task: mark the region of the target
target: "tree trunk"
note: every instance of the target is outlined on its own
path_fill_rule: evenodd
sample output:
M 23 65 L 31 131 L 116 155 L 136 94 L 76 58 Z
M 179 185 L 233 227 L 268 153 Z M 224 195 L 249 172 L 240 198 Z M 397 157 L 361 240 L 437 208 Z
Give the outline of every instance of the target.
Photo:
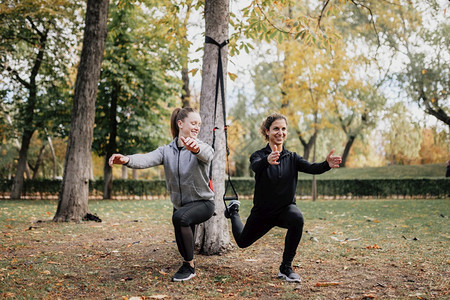
M 34 119 L 34 112 L 37 100 L 37 91 L 36 78 L 38 75 L 43 59 L 46 47 L 46 43 L 49 29 L 47 27 L 40 35 L 39 46 L 39 50 L 30 73 L 30 81 L 26 82 L 17 75 L 16 78 L 19 82 L 27 88 L 29 92 L 29 96 L 26 102 L 24 113 L 24 120 L 25 128 L 22 137 L 22 142 L 19 153 L 19 159 L 16 173 L 13 182 L 12 189 L 10 195 L 10 199 L 20 199 L 24 180 L 24 172 L 26 171 L 29 179 L 30 178 L 27 160 L 28 151 L 32 136 L 35 130 Z
M 19 153 L 19 159 L 18 163 L 17 168 L 13 182 L 12 189 L 10 195 L 10 199 L 20 199 L 22 191 L 24 180 L 24 173 L 28 165 L 27 159 L 28 151 L 31 139 L 34 131 L 25 130 L 22 137 L 22 141 Z
M 190 100 L 191 93 L 190 92 L 189 81 L 188 58 L 188 48 L 187 48 L 183 50 L 183 54 L 184 54 L 182 65 L 181 76 L 183 82 L 181 99 L 183 108 L 188 107 L 192 107 Z M 191 11 L 192 5 L 192 1 L 187 1 L 186 6 L 187 4 L 186 14 L 184 18 L 183 23 L 185 29 L 187 28 Z M 187 30 L 185 30 L 183 36 L 181 36 L 181 39 L 186 40 L 187 38 Z
M 186 66 L 183 66 L 181 73 L 183 83 L 181 99 L 182 101 L 182 106 L 183 108 L 187 107 L 191 107 L 190 98 L 189 78 L 189 75 L 187 66 L 187 62 L 186 61 Z
M 215 195 L 216 214 L 211 219 L 197 227 L 196 246 L 198 246 L 201 253 L 208 255 L 223 253 L 230 245 L 230 239 L 227 220 L 224 216 L 224 208 L 223 198 L 225 186 L 224 184 L 225 174 L 225 140 L 221 97 L 218 102 L 216 121 L 215 125 L 219 128 L 216 132 L 215 153 L 212 176 Z M 200 112 L 203 123 L 199 138 L 211 145 L 213 136 L 214 120 L 213 114 L 216 86 L 219 47 L 213 44 L 206 43 L 204 47 L 204 54 L 202 72 L 202 81 L 200 105 Z M 228 39 L 229 13 L 229 2 L 226 0 L 205 0 L 205 35 L 210 37 L 220 44 Z M 224 76 L 226 75 L 227 63 L 227 45 L 221 49 Z M 223 81 L 226 82 L 226 76 Z
M 346 163 L 348 156 L 350 152 L 350 150 L 356 138 L 356 136 L 348 136 L 347 143 L 346 143 L 344 151 L 342 155 L 342 162 L 340 166 L 341 167 L 346 167 Z
M 304 147 L 304 151 L 303 158 L 308 161 L 311 150 L 312 148 L 313 150 L 313 145 L 314 145 L 318 135 L 318 131 L 316 130 L 315 130 L 313 135 L 310 137 L 309 141 L 304 140 L 301 135 L 301 132 L 297 130 L 297 134 L 299 138 L 299 140 L 303 146 Z
M 35 179 L 38 173 L 40 166 L 41 165 L 43 160 L 43 156 L 45 151 L 46 144 L 44 143 L 40 149 L 37 161 L 34 168 L 32 168 L 33 172 L 32 178 L 30 179 Z
M 122 166 L 122 174 L 121 178 L 124 180 L 128 179 L 128 170 L 127 166 L 123 165 Z
M 70 131 L 65 161 L 64 172 L 57 211 L 53 221 L 72 221 L 79 222 L 89 211 L 88 206 L 89 184 L 91 157 L 91 152 L 95 114 L 95 105 L 100 75 L 101 64 L 105 47 L 107 28 L 108 0 L 88 0 L 85 18 L 85 28 L 81 58 L 76 81 Z
M 48 134 L 48 132 L 46 128 L 45 130 L 45 134 L 46 132 L 48 142 L 51 152 L 53 163 L 53 173 L 52 177 L 54 181 L 55 180 L 57 175 L 57 161 L 55 152 L 52 141 L 51 137 Z
M 119 83 L 115 81 L 114 86 L 114 90 L 111 96 L 111 103 L 109 112 L 110 122 L 111 127 L 110 130 L 110 134 L 108 142 L 106 146 L 106 153 L 104 167 L 104 180 L 103 199 L 111 199 L 112 195 L 113 182 L 112 169 L 108 163 L 109 157 L 116 152 L 117 144 L 116 146 L 117 128 L 117 103 L 121 88 Z
M 314 173 L 312 181 L 312 200 L 315 201 L 317 200 L 317 183 L 316 176 Z M 315 163 L 316 159 L 316 138 L 314 138 L 313 149 L 313 161 L 311 162 Z

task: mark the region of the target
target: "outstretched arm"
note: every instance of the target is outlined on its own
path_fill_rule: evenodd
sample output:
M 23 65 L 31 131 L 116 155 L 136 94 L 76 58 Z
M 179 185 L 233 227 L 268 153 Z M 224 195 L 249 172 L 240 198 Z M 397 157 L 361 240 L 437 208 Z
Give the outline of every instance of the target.
M 164 158 L 163 150 L 164 146 L 156 149 L 156 150 L 143 154 L 135 154 L 127 156 L 120 154 L 113 154 L 110 158 L 108 162 L 111 167 L 114 164 L 126 164 L 127 167 L 135 169 L 142 169 L 151 167 L 163 164 L 163 156 Z

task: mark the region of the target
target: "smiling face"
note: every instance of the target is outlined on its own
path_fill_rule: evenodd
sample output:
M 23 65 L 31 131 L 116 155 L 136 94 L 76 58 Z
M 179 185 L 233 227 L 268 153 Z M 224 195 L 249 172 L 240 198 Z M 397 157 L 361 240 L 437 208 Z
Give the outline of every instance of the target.
M 183 120 L 178 120 L 179 136 L 182 137 L 186 137 L 184 138 L 190 137 L 196 139 L 199 133 L 201 126 L 201 119 L 200 115 L 196 112 L 192 112 L 188 114 L 188 116 Z
M 269 144 L 271 145 L 272 149 L 274 145 L 278 146 L 282 146 L 287 137 L 287 124 L 285 120 L 283 119 L 278 119 L 274 121 L 273 121 L 268 131 L 266 128 L 266 134 L 268 138 Z

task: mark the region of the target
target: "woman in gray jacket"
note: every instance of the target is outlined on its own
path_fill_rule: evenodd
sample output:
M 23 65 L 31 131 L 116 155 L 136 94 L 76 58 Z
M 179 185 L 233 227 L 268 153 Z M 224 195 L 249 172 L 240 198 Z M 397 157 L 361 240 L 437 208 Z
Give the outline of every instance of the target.
M 127 156 L 120 154 L 113 154 L 109 160 L 109 165 L 118 164 L 124 164 L 128 167 L 138 169 L 147 168 L 159 165 L 164 165 L 166 183 L 174 209 L 172 218 L 178 250 L 184 259 L 183 264 L 173 277 L 171 281 L 183 281 L 191 279 L 196 275 L 193 258 L 194 254 L 194 237 L 195 225 L 206 221 L 214 214 L 214 193 L 209 186 L 209 173 L 210 165 L 214 155 L 214 151 L 211 146 L 197 139 L 201 124 L 200 114 L 191 108 L 178 108 L 173 111 L 171 118 L 171 129 L 174 140 L 169 144 L 162 146 L 151 152 L 144 154 L 136 154 Z

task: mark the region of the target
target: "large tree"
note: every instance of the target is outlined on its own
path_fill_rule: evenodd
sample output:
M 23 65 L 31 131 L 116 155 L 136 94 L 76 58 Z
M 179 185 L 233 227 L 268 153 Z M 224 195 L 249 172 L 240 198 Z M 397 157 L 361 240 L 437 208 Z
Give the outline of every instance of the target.
M 196 239 L 196 243 L 200 248 L 200 253 L 211 254 L 218 254 L 228 248 L 230 239 L 227 222 L 224 216 L 224 205 L 222 199 L 224 193 L 225 157 L 225 141 L 222 106 L 221 101 L 225 101 L 225 94 L 223 99 L 219 96 L 216 119 L 216 124 L 214 124 L 214 117 L 212 113 L 214 109 L 218 63 L 218 51 L 221 51 L 223 74 L 226 74 L 227 66 L 227 46 L 220 48 L 216 44 L 206 43 L 204 47 L 204 52 L 202 72 L 202 82 L 200 104 L 200 112 L 203 123 L 199 138 L 212 145 L 214 125 L 220 129 L 216 130 L 215 153 L 215 157 L 213 161 L 213 169 L 212 173 L 215 196 L 216 214 L 209 220 L 198 227 Z M 229 28 L 229 1 L 225 0 L 205 0 L 205 35 L 213 39 L 219 44 L 221 44 L 228 40 Z M 226 86 L 222 87 L 226 92 Z
M 76 18 L 78 6 L 77 1 L 60 0 L 56 1 L 37 1 L 33 0 L 17 1 L 10 0 L 0 3 L 0 66 L 1 88 L 7 92 L 0 100 L 7 103 L 10 108 L 7 113 L 11 114 L 12 126 L 20 141 L 18 162 L 10 197 L 16 199 L 20 198 L 24 177 L 28 162 L 28 153 L 32 137 L 37 130 L 44 132 L 44 128 L 52 126 L 49 121 L 59 115 L 58 111 L 65 106 L 67 97 L 69 71 L 72 64 L 73 47 L 77 40 L 77 25 Z
M 373 15 L 372 19 L 377 30 L 366 30 L 368 23 L 367 17 L 358 10 L 348 10 L 343 12 L 347 17 L 343 26 L 351 25 L 353 31 L 357 30 L 358 36 L 352 38 L 361 43 L 371 46 L 365 50 L 366 56 L 370 55 L 377 59 L 379 69 L 387 73 L 391 78 L 391 84 L 403 91 L 408 101 L 417 105 L 426 113 L 450 127 L 450 112 L 448 87 L 450 82 L 449 66 L 450 62 L 450 41 L 449 36 L 450 24 L 445 5 L 442 1 L 430 0 L 424 1 L 414 0 L 406 2 L 399 0 L 387 2 L 376 1 L 360 4 L 360 6 L 370 10 Z M 360 47 L 359 52 L 364 48 Z
M 409 61 L 404 71 L 398 74 L 398 78 L 405 88 L 411 100 L 419 104 L 426 114 L 429 114 L 445 124 L 450 128 L 450 61 L 450 23 L 446 24 L 440 24 L 436 30 L 421 31 L 422 44 L 418 45 L 411 45 L 406 48 Z M 429 49 L 421 50 L 425 47 Z
M 161 6 L 143 8 L 130 3 L 125 3 L 119 7 L 111 5 L 105 56 L 103 60 L 96 113 L 93 148 L 96 154 L 105 157 L 103 199 L 110 199 L 112 195 L 112 169 L 107 162 L 112 153 L 126 153 L 147 152 L 155 148 L 167 135 L 168 130 L 164 124 L 168 123 L 169 114 L 168 107 L 175 102 L 175 94 L 180 91 L 181 82 L 169 73 L 180 69 L 178 39 L 170 34 L 170 27 L 163 23 L 156 12 L 162 12 L 166 8 Z
M 88 204 L 90 169 L 91 171 L 91 151 L 95 114 L 95 107 L 102 60 L 104 52 L 107 32 L 108 0 L 88 0 L 87 4 L 82 52 L 76 80 L 70 131 L 65 161 L 63 180 L 59 198 L 57 211 L 54 217 L 54 221 L 74 221 L 79 222 L 89 211 Z

